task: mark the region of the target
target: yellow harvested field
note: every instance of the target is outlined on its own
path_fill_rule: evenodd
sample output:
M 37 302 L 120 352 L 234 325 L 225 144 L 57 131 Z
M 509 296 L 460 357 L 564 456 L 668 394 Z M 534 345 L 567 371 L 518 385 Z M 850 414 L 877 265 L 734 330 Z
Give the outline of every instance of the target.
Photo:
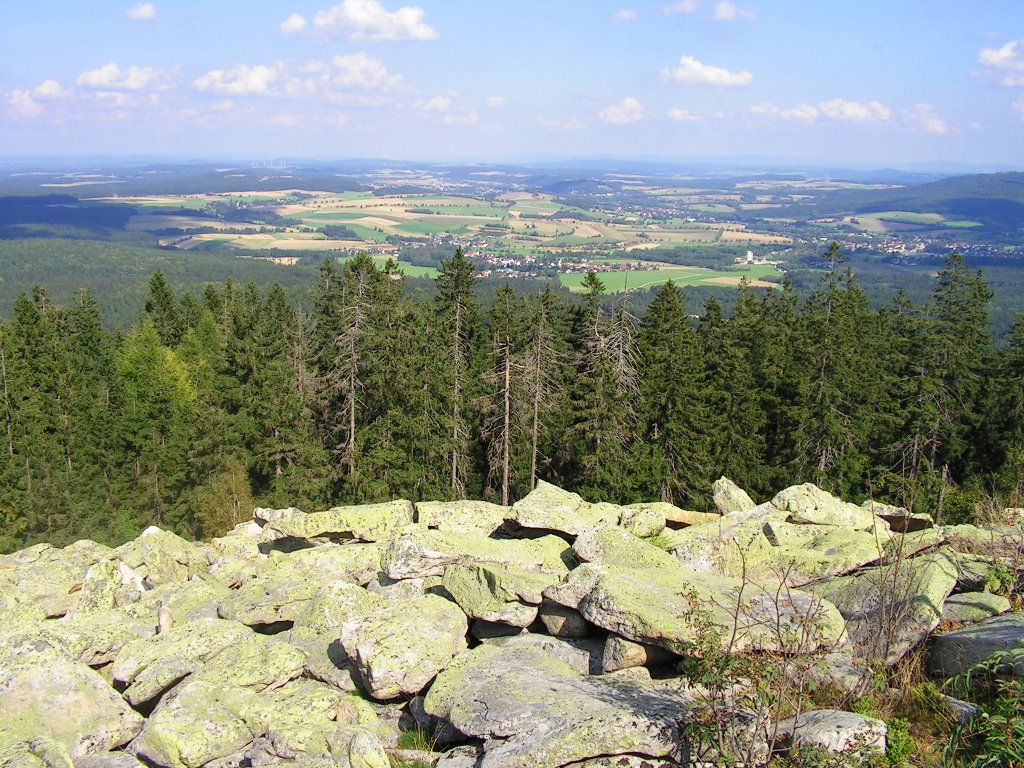
M 242 222 L 231 222 L 208 218 L 184 216 L 139 214 L 131 217 L 125 227 L 129 231 L 143 231 L 161 229 L 189 229 L 204 228 L 227 229 L 258 230 L 260 225 Z
M 743 277 L 716 277 L 707 279 L 701 282 L 707 283 L 725 285 L 739 285 Z M 778 287 L 778 284 L 762 280 L 752 279 L 754 280 L 747 279 L 748 284 L 755 287 L 760 287 L 773 288 Z

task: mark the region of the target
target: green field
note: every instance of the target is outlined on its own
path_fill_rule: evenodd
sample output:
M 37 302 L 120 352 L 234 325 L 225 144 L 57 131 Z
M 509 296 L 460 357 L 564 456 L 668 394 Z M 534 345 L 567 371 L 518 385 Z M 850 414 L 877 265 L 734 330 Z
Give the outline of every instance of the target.
M 430 267 L 419 266 L 403 261 L 399 261 L 398 264 L 404 274 L 409 277 L 419 277 L 434 278 L 438 276 L 439 272 L 436 268 Z M 382 256 L 371 256 L 379 267 L 383 268 L 390 257 Z M 343 264 L 353 257 L 339 257 L 337 260 L 339 264 Z

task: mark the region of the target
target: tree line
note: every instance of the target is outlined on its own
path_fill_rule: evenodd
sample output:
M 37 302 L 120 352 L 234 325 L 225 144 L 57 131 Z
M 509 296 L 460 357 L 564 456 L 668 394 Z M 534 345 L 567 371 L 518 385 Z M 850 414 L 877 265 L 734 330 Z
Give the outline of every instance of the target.
M 504 284 L 485 308 L 477 298 L 473 265 L 459 251 L 442 262 L 433 297 L 413 299 L 395 262 L 380 267 L 368 256 L 322 264 L 311 309 L 295 307 L 279 286 L 208 285 L 202 298 L 175 294 L 159 270 L 151 278 L 145 316 L 128 332 L 103 330 L 98 303 L 84 290 L 69 307 L 57 307 L 40 287 L 16 300 L 11 321 L 0 324 L 0 551 L 44 540 L 59 544 L 85 537 L 118 543 L 152 523 L 194 538 L 215 536 L 248 517 L 254 505 L 307 509 L 396 498 L 427 499 L 481 498 L 511 504 L 544 478 L 592 499 L 622 503 L 660 499 L 697 510 L 709 507 L 711 482 L 724 473 L 762 501 L 787 484 L 810 481 L 847 499 L 875 498 L 954 519 L 971 520 L 984 500 L 1019 506 L 1024 494 L 1024 317 L 1017 316 L 1008 345 L 997 351 L 989 334 L 987 283 L 954 253 L 938 273 L 928 302 L 917 307 L 901 295 L 885 307 L 873 308 L 834 244 L 827 253 L 830 266 L 817 290 L 801 299 L 789 284 L 766 293 L 742 284 L 730 315 L 711 297 L 697 318 L 686 314 L 683 290 L 669 282 L 660 288 L 638 318 L 627 294 L 610 302 L 597 275 L 588 275 L 580 302 L 550 290 L 527 296 Z

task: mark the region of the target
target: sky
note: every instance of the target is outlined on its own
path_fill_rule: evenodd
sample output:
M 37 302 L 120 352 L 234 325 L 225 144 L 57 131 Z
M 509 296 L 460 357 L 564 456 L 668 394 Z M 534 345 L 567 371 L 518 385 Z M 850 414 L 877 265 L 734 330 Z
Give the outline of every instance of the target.
M 1024 168 L 1024 0 L 411 0 L 272 0 L 157 0 L 141 3 L 112 0 L 36 0 L 8 3 L 0 33 L 0 157 L 136 155 L 199 159 L 384 158 L 429 161 L 504 161 L 573 158 L 648 158 L 671 159 L 773 158 L 885 167 L 924 163 L 955 163 Z

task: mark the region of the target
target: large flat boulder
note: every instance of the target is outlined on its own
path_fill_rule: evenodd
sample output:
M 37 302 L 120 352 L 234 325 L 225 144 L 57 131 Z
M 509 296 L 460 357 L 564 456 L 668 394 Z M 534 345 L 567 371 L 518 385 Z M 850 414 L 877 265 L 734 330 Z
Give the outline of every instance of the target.
M 656 645 L 678 654 L 686 654 L 698 639 L 709 636 L 718 638 L 722 645 L 736 651 L 763 650 L 790 652 L 798 647 L 804 652 L 840 644 L 844 638 L 844 621 L 838 610 L 828 601 L 802 591 L 762 588 L 733 578 L 697 572 L 682 568 L 611 568 L 586 564 L 573 570 L 564 582 L 545 591 L 545 597 L 577 610 L 591 623 L 634 642 Z
M 368 542 L 384 541 L 390 538 L 400 529 L 413 523 L 415 515 L 413 504 L 407 499 L 381 503 L 336 507 L 326 511 L 306 514 L 297 511 L 290 515 L 266 523 L 261 538 L 265 543 L 285 538 L 306 540 L 323 543 L 353 539 Z
M 139 537 L 122 545 L 114 550 L 114 556 L 129 567 L 143 579 L 147 587 L 154 587 L 171 582 L 187 580 L 194 572 L 206 571 L 208 564 L 205 551 L 200 547 L 171 532 L 163 530 L 155 526 L 151 526 L 143 531 Z
M 536 619 L 539 606 L 543 599 L 543 590 L 560 580 L 560 575 L 523 571 L 512 568 L 483 563 L 473 563 L 464 565 L 452 565 L 445 568 L 442 585 L 469 618 L 493 622 L 501 622 L 512 626 L 527 627 Z
M 812 592 L 834 603 L 847 621 L 848 632 L 858 657 L 892 665 L 928 636 L 940 623 L 943 602 L 956 585 L 958 572 L 956 557 L 946 549 L 873 568 L 851 576 L 838 577 L 807 588 Z
M 460 533 L 476 533 L 489 536 L 497 531 L 510 516 L 511 508 L 483 501 L 467 500 L 455 501 L 431 501 L 417 502 L 415 506 L 417 522 L 431 529 Z
M 712 487 L 713 493 L 713 499 L 715 506 L 722 515 L 752 511 L 757 505 L 745 491 L 728 478 L 723 476 L 714 482 Z
M 847 503 L 810 483 L 806 483 L 781 490 L 771 501 L 772 506 L 788 514 L 791 520 L 798 523 L 832 525 L 863 531 L 873 530 L 878 519 L 871 510 Z
M 391 542 L 382 558 L 382 568 L 388 577 L 395 580 L 436 576 L 442 576 L 446 567 L 454 564 L 485 563 L 504 565 L 526 571 L 559 574 L 567 573 L 570 547 L 561 537 L 550 535 L 534 539 L 511 540 L 490 538 L 479 534 L 427 530 L 401 535 Z
M 887 726 L 883 720 L 849 712 L 834 710 L 816 710 L 779 722 L 777 735 L 793 749 L 804 747 L 818 747 L 832 753 L 841 753 L 853 759 L 865 758 L 872 753 L 879 755 L 884 754 L 886 747 Z
M 588 528 L 601 525 L 616 525 L 619 521 L 622 512 L 618 506 L 610 504 L 591 504 L 578 495 L 543 481 L 539 481 L 535 489 L 511 507 L 511 518 L 521 527 L 562 533 L 571 537 L 578 535 Z
M 685 722 L 689 703 L 680 693 L 645 689 L 599 677 L 587 677 L 571 666 L 536 648 L 483 645 L 458 657 L 435 681 L 425 699 L 424 710 L 464 733 L 484 740 L 483 755 L 476 764 L 481 768 L 536 768 L 540 766 L 561 766 L 595 757 L 618 755 L 678 758 L 682 753 L 681 722 Z
M 341 627 L 340 640 L 342 646 L 358 671 L 368 693 L 378 700 L 388 700 L 420 692 L 459 653 L 466 648 L 467 617 L 456 604 L 436 595 L 428 595 L 389 602 L 371 595 L 376 601 L 375 610 L 367 615 L 350 617 Z
M 960 674 L 968 667 L 985 660 L 997 653 L 1014 651 L 1024 654 L 1024 613 L 1011 613 L 991 618 L 978 624 L 932 636 L 928 653 L 927 666 L 929 673 L 937 677 L 946 678 Z M 1002 672 L 1024 679 L 1024 657 L 1015 664 L 1007 665 Z

